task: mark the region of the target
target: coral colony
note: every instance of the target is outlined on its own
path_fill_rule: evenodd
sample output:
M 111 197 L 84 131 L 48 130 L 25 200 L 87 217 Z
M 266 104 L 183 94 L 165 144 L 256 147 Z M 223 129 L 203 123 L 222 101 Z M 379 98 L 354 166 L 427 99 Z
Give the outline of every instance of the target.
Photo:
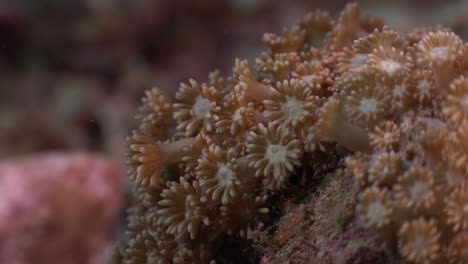
M 277 34 L 265 34 L 262 39 L 268 48 L 252 63 L 236 58 L 231 76 L 224 79 L 218 71 L 211 72 L 206 82 L 189 81 L 181 84 L 173 102 L 157 88 L 147 91 L 137 117 L 141 122 L 139 129 L 128 138 L 128 161 L 130 178 L 136 186 L 138 203 L 129 210 L 128 229 L 120 255 L 122 263 L 132 264 L 151 263 L 215 263 L 224 240 L 233 238 L 247 242 L 253 233 L 269 224 L 275 201 L 271 198 L 285 192 L 298 171 L 312 164 L 325 161 L 312 158 L 333 151 L 338 154 L 344 165 L 334 168 L 338 173 L 352 175 L 360 189 L 356 211 L 362 225 L 378 234 L 387 247 L 410 263 L 468 263 L 468 44 L 444 27 L 418 28 L 408 32 L 396 32 L 386 27 L 380 19 L 373 17 L 361 17 L 357 4 L 348 4 L 336 20 L 324 11 L 311 12 L 292 27 Z

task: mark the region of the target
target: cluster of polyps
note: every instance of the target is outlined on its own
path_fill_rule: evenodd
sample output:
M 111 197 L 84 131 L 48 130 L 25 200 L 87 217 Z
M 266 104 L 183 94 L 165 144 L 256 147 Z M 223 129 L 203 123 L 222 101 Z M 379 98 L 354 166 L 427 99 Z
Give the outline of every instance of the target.
M 357 153 L 346 158 L 347 167 L 363 187 L 359 200 L 357 211 L 364 225 L 381 233 L 383 238 L 392 246 L 395 240 L 401 254 L 406 260 L 415 263 L 467 263 L 468 219 L 468 109 L 465 104 L 468 95 L 467 68 L 468 54 L 467 46 L 454 32 L 438 31 L 420 35 L 421 40 L 405 48 L 401 47 L 408 60 L 412 59 L 412 63 L 402 64 L 400 69 L 407 67 L 403 75 L 391 74 L 386 70 L 380 73 L 386 74 L 385 78 L 369 80 L 379 84 L 386 93 L 395 97 L 389 99 L 391 103 L 398 102 L 398 107 L 389 107 L 379 112 L 378 123 L 367 128 L 372 149 L 367 154 Z M 363 79 L 378 75 L 368 74 L 366 67 L 361 65 L 351 74 L 353 78 L 345 77 L 340 81 L 345 95 L 350 90 L 355 91 Z M 354 122 L 362 121 L 362 115 L 358 116 L 352 111 L 347 112 L 356 117 Z M 406 87 L 403 92 L 393 93 L 392 89 Z M 344 98 L 343 103 L 349 105 L 349 100 L 363 97 Z M 369 67 L 374 67 L 378 64 L 369 58 Z M 382 53 L 381 47 L 373 52 Z M 412 41 L 403 38 L 408 44 Z
M 155 88 L 147 93 L 138 116 L 143 125 L 128 140 L 128 160 L 130 177 L 137 187 L 140 204 L 131 212 L 127 245 L 122 253 L 124 263 L 206 263 L 215 259 L 220 240 L 228 236 L 249 238 L 256 229 L 264 225 L 269 212 L 269 196 L 285 192 L 296 169 L 318 161 L 307 160 L 311 152 L 335 151 L 322 146 L 336 144 L 349 151 L 335 153 L 344 156 L 347 152 L 346 164 L 363 188 L 357 211 L 367 227 L 379 230 L 388 241 L 398 241 L 400 252 L 408 261 L 427 263 L 449 259 L 456 263 L 467 263 L 466 249 L 468 238 L 467 182 L 468 174 L 468 48 L 458 36 L 446 29 L 417 29 L 409 33 L 399 33 L 383 27 L 381 19 L 361 17 L 357 4 L 348 4 L 336 22 L 323 10 L 310 13 L 296 25 L 278 35 L 269 33 L 262 38 L 268 49 L 255 60 L 255 69 L 248 61 L 236 59 L 232 74 L 226 81 L 218 71 L 211 73 L 207 81 L 199 83 L 193 80 L 181 85 L 173 104 Z

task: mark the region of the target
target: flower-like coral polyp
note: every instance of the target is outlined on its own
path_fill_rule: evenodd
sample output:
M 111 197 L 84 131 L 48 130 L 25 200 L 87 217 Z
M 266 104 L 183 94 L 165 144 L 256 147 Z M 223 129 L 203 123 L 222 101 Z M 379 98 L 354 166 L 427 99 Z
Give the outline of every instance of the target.
M 450 81 L 454 76 L 455 70 L 455 62 L 458 56 L 463 56 L 463 42 L 457 35 L 452 32 L 447 32 L 439 31 L 437 32 L 430 32 L 418 43 L 418 62 L 421 64 L 430 66 L 434 74 L 436 86 L 440 91 L 444 91 L 448 88 Z
M 259 132 L 250 132 L 247 141 L 247 158 L 251 167 L 255 168 L 256 171 L 255 176 L 264 176 L 264 182 L 269 189 L 274 190 L 278 190 L 285 187 L 287 180 L 294 169 L 294 167 L 300 165 L 300 160 L 301 150 L 299 141 L 288 127 L 284 125 L 276 125 L 269 123 L 267 127 L 261 124 L 258 127 Z
M 219 117 L 219 121 L 216 122 L 216 133 L 220 134 L 228 132 L 231 135 L 237 136 L 249 129 L 256 122 L 260 121 L 257 117 L 261 114 L 255 108 L 255 104 L 252 102 L 246 102 L 243 100 L 239 100 L 235 93 L 230 93 L 225 99 L 223 107 L 223 111 Z
M 300 61 L 300 56 L 295 52 L 287 52 L 283 53 L 278 53 L 272 54 L 266 53 L 262 53 L 260 57 L 255 60 L 257 70 L 260 72 L 266 73 L 272 75 L 274 80 L 279 81 L 286 79 L 291 77 L 291 69 L 295 67 Z
M 464 232 L 457 235 L 452 241 L 447 251 L 448 251 L 448 256 L 450 261 L 449 263 L 459 264 L 468 263 L 468 233 Z
M 428 208 L 434 204 L 436 196 L 434 182 L 434 177 L 433 172 L 423 167 L 416 166 L 412 168 L 399 178 L 398 184 L 395 187 L 396 193 L 396 197 L 399 203 L 408 208 L 415 209 Z
M 306 30 L 306 40 L 314 45 L 311 46 L 318 46 L 322 45 L 322 40 L 325 34 L 331 30 L 332 28 L 333 21 L 329 13 L 325 11 L 317 9 L 317 10 L 308 13 L 300 22 L 300 26 Z
M 352 174 L 359 185 L 363 185 L 365 182 L 367 178 L 367 169 L 365 164 L 363 164 L 362 160 L 358 159 L 360 158 L 348 156 L 349 157 L 346 157 L 344 161 L 347 167 L 347 168 Z
M 389 223 L 392 212 L 392 208 L 388 202 L 388 194 L 385 190 L 374 187 L 369 187 L 360 197 L 360 202 L 357 208 L 358 213 L 366 226 L 376 228 L 380 228 L 384 226 Z
M 173 122 L 172 117 L 172 104 L 169 98 L 162 94 L 159 88 L 155 87 L 154 88 L 145 92 L 145 97 L 142 98 L 142 106 L 138 109 L 139 113 L 135 116 L 141 123 L 140 130 L 149 135 L 157 137 L 164 137 L 164 130 L 160 128 Z
M 268 45 L 270 49 L 274 52 L 287 52 L 294 51 L 303 45 L 305 37 L 306 31 L 299 26 L 295 26 L 290 29 L 284 28 L 281 35 L 279 36 L 275 34 L 271 33 L 265 33 L 262 38 L 262 41 Z
M 178 182 L 171 182 L 170 187 L 162 191 L 162 200 L 158 203 L 161 208 L 157 210 L 157 214 L 159 217 L 157 223 L 167 226 L 167 233 L 177 236 L 189 235 L 191 239 L 195 239 L 202 226 L 209 226 L 211 222 L 209 218 L 209 209 L 207 205 L 208 199 L 204 195 L 198 182 L 194 181 L 191 183 L 181 177 Z
M 420 42 L 418 46 L 419 52 L 418 58 L 420 63 L 431 65 L 447 65 L 447 63 L 453 63 L 456 59 L 458 55 L 462 52 L 463 42 L 457 35 L 452 32 L 447 32 L 439 31 L 437 32 L 431 32 L 426 35 Z
M 285 80 L 282 82 L 278 82 L 275 87 L 270 88 L 270 98 L 264 101 L 265 109 L 263 113 L 268 120 L 275 124 L 283 123 L 295 127 L 304 122 L 306 118 L 314 114 L 318 104 L 318 99 L 312 96 L 311 92 L 306 83 L 296 79 L 292 79 L 290 80 Z
M 437 92 L 434 81 L 432 72 L 429 70 L 419 70 L 411 75 L 410 84 L 409 83 L 410 88 L 409 92 L 411 92 L 412 97 L 416 100 L 421 103 L 433 103 L 434 99 L 437 94 Z
M 368 64 L 375 70 L 379 72 L 383 73 L 384 79 L 394 81 L 404 76 L 406 72 L 410 69 L 411 65 L 409 56 L 406 56 L 403 51 L 396 50 L 394 46 L 389 49 L 385 49 L 383 46 L 379 46 L 378 48 L 373 51 L 373 53 L 369 54 Z
M 169 263 L 178 264 L 184 264 L 188 263 L 197 264 L 216 264 L 216 261 L 212 257 L 214 253 L 210 245 L 203 241 L 184 241 L 178 244 L 171 262 Z
M 358 39 L 354 41 L 352 49 L 355 53 L 360 54 L 370 54 L 377 50 L 381 49 L 385 51 L 388 50 L 392 50 L 393 48 L 397 51 L 404 49 L 405 45 L 405 41 L 402 36 L 398 33 L 394 31 L 387 28 L 382 29 L 384 30 L 373 29 L 375 30 L 369 35 L 367 37 Z
M 134 131 L 132 136 L 127 138 L 127 143 L 130 150 L 126 155 L 129 168 L 129 174 L 131 179 L 143 186 L 164 186 L 167 180 L 161 174 L 162 170 L 166 169 L 179 161 L 183 153 L 182 148 L 192 143 L 194 138 L 188 138 L 169 143 L 157 143 L 150 137 Z
M 400 138 L 400 132 L 398 126 L 394 122 L 390 121 L 384 121 L 374 127 L 374 131 L 369 133 L 370 142 L 374 149 L 393 149 L 398 142 Z
M 204 133 L 199 133 L 191 143 L 183 147 L 183 153 L 181 156 L 181 161 L 183 162 L 183 166 L 187 175 L 195 175 L 195 170 L 198 165 L 198 160 L 206 149 L 210 146 L 213 142 L 212 138 Z
M 441 234 L 436 225 L 436 223 L 432 218 L 430 221 L 420 218 L 409 222 L 405 222 L 400 229 L 398 233 L 399 239 L 399 246 L 401 254 L 408 260 L 417 263 L 432 263 L 439 258 L 441 252 L 440 239 Z
M 347 92 L 345 103 L 345 108 L 351 118 L 356 122 L 368 125 L 374 124 L 378 120 L 388 115 L 391 97 L 386 92 L 385 84 L 373 79 L 368 79 L 367 74 L 359 76 L 360 80 L 355 86 L 350 86 Z
M 240 100 L 248 102 L 249 98 L 261 103 L 264 100 L 268 98 L 269 87 L 261 82 L 257 81 L 246 59 L 245 60 L 235 59 L 235 65 L 233 69 L 234 74 L 238 77 L 238 82 L 235 87 L 236 95 Z
M 450 86 L 450 90 L 448 92 L 448 96 L 443 111 L 447 118 L 452 124 L 457 125 L 464 124 L 468 124 L 468 77 L 462 76 L 453 81 Z
M 203 129 L 209 132 L 214 130 L 214 125 L 218 118 L 217 113 L 222 109 L 217 104 L 219 93 L 214 87 L 209 87 L 205 84 L 199 85 L 194 79 L 189 79 L 190 85 L 182 83 L 179 90 L 176 94 L 176 98 L 180 101 L 174 104 L 174 119 L 178 122 L 177 129 L 183 132 L 188 136 L 192 136 L 195 135 Z
M 265 206 L 268 197 L 265 195 L 257 196 L 253 197 L 251 193 L 243 193 L 235 200 L 233 200 L 220 208 L 221 213 L 220 224 L 223 229 L 230 235 L 234 235 L 248 238 L 252 232 L 263 227 L 264 222 L 267 218 L 269 211 Z
M 385 152 L 378 155 L 375 159 L 370 166 L 369 171 L 369 179 L 370 181 L 379 185 L 393 184 L 396 180 L 399 173 L 401 169 L 401 160 L 398 154 L 391 152 Z
M 197 168 L 197 175 L 200 180 L 200 184 L 202 188 L 206 189 L 208 195 L 211 195 L 213 200 L 219 201 L 223 204 L 225 204 L 236 196 L 240 184 L 237 165 L 236 162 L 236 153 L 235 149 L 231 149 L 228 151 L 222 150 L 219 146 L 211 145 L 203 155 L 199 161 L 199 165 Z
M 368 54 L 365 53 L 355 52 L 350 48 L 346 47 L 338 54 L 338 58 L 337 69 L 340 74 L 343 74 L 354 71 L 358 71 L 362 70 L 367 66 Z
M 445 209 L 447 216 L 447 223 L 451 226 L 454 231 L 458 231 L 460 230 L 464 231 L 468 231 L 468 182 L 464 182 L 455 189 L 450 195 L 447 199 L 447 205 Z
M 367 153 L 371 151 L 369 140 L 367 133 L 364 129 L 353 124 L 349 120 L 343 112 L 341 103 L 339 100 L 331 98 L 321 108 L 318 115 L 318 120 L 315 124 L 309 128 L 309 134 L 307 140 L 309 145 L 319 141 L 334 141 L 351 150 Z
M 331 42 L 328 48 L 333 51 L 340 50 L 347 46 L 351 46 L 352 42 L 356 39 L 367 36 L 369 32 L 365 26 L 366 20 L 361 17 L 360 11 L 358 5 L 355 3 L 351 3 L 346 5 L 343 11 L 342 11 L 336 24 L 333 28 L 331 32 Z M 369 30 L 371 31 L 375 29 L 377 25 L 373 25 L 373 27 Z
M 129 238 L 128 246 L 124 249 L 126 253 L 124 257 L 124 263 L 129 264 L 152 263 L 162 263 L 160 264 L 170 263 L 172 258 L 172 254 L 177 245 L 171 235 L 164 232 L 163 228 L 159 227 L 154 228 L 150 226 L 144 213 L 141 209 L 131 208 L 133 213 L 135 213 L 129 220 L 129 229 L 126 233 Z
M 468 125 L 462 125 L 450 134 L 448 138 L 448 146 L 451 152 L 448 157 L 449 162 L 455 169 L 459 170 L 466 175 L 468 175 Z
M 312 94 L 317 95 L 323 96 L 322 87 L 332 85 L 333 81 L 331 77 L 330 70 L 322 65 L 319 61 L 319 63 L 312 61 L 307 61 L 297 64 L 297 65 L 291 75 L 295 78 L 300 79 L 307 83 L 311 89 Z

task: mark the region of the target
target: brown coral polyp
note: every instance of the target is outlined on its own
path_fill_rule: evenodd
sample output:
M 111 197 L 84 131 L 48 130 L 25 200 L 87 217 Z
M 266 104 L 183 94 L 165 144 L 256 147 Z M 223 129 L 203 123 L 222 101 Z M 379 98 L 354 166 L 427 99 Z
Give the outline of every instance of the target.
M 217 114 L 221 109 L 217 104 L 219 93 L 214 87 L 209 87 L 205 84 L 199 85 L 195 80 L 191 79 L 189 81 L 190 85 L 182 83 L 179 90 L 176 94 L 176 98 L 180 101 L 173 105 L 174 109 L 174 119 L 178 122 L 177 129 L 189 136 L 196 135 L 201 129 L 205 129 L 208 131 L 214 131 L 215 123 L 219 118 Z
M 348 118 L 344 114 L 342 108 L 343 108 L 340 101 L 335 99 L 329 99 L 323 106 L 318 114 L 318 120 L 314 126 L 310 127 L 308 139 L 309 144 L 321 141 L 329 141 L 336 142 L 345 147 L 351 150 L 367 153 L 371 151 L 369 137 L 364 129 L 351 123 Z
M 249 160 L 249 165 L 256 170 L 255 175 L 264 177 L 265 185 L 272 190 L 278 190 L 285 187 L 287 181 L 295 166 L 300 166 L 300 157 L 301 153 L 299 140 L 296 138 L 294 133 L 286 125 L 275 125 L 270 122 L 268 126 L 258 125 L 259 133 L 251 132 L 247 140 L 247 160 Z
M 463 125 L 458 128 L 453 132 L 449 136 L 448 142 L 451 152 L 448 157 L 449 161 L 455 169 L 459 170 L 466 175 L 468 175 L 468 125 Z
M 240 100 L 244 101 L 248 101 L 249 99 L 253 99 L 260 103 L 264 100 L 268 98 L 269 87 L 266 85 L 257 81 L 247 61 L 248 60 L 244 60 L 236 59 L 235 64 L 233 71 L 238 77 L 238 82 L 235 88 L 236 93 Z
M 374 228 L 381 228 L 389 223 L 392 212 L 392 208 L 388 201 L 388 193 L 384 190 L 380 189 L 376 187 L 371 187 L 364 192 L 360 197 L 360 202 L 357 208 L 358 213 L 366 226 Z
M 149 135 L 156 137 L 165 137 L 164 129 L 160 129 L 169 124 L 173 123 L 172 116 L 172 104 L 169 98 L 162 94 L 159 88 L 155 87 L 154 88 L 145 92 L 145 96 L 142 100 L 142 106 L 138 109 L 139 113 L 135 117 L 141 122 L 140 129 L 141 131 Z
M 318 104 L 318 99 L 312 96 L 310 88 L 302 81 L 296 79 L 292 79 L 289 81 L 278 82 L 275 87 L 270 88 L 270 98 L 264 101 L 265 109 L 263 113 L 268 120 L 275 124 L 283 123 L 287 125 L 291 125 L 293 128 L 304 122 L 306 118 L 314 114 Z
M 378 120 L 384 117 L 386 113 L 389 106 L 390 98 L 385 92 L 385 90 L 381 85 L 364 84 L 364 86 L 359 87 L 350 91 L 346 98 L 345 104 L 345 108 L 349 114 L 350 117 L 358 122 L 366 124 L 374 124 Z
M 405 45 L 405 41 L 403 37 L 399 33 L 394 31 L 387 28 L 385 28 L 382 30 L 375 29 L 371 34 L 364 38 L 356 39 L 353 44 L 352 49 L 355 53 L 360 54 L 370 54 L 377 50 L 381 50 L 386 51 L 390 50 L 395 49 L 395 51 L 400 51 L 404 49 Z
M 468 182 L 464 182 L 453 191 L 450 195 L 447 200 L 445 211 L 447 215 L 447 219 L 446 220 L 448 225 L 452 227 L 453 231 L 468 231 Z
M 402 77 L 407 73 L 411 66 L 411 59 L 404 52 L 393 47 L 386 49 L 382 46 L 380 46 L 374 50 L 369 56 L 368 61 L 369 66 L 378 72 L 383 73 L 385 79 L 388 80 L 393 81 L 397 80 Z
M 167 233 L 178 237 L 182 237 L 188 234 L 191 239 L 195 239 L 202 226 L 209 226 L 211 222 L 209 217 L 207 203 L 207 198 L 203 193 L 199 184 L 197 181 L 189 182 L 183 178 L 179 178 L 179 182 L 172 182 L 169 188 L 162 191 L 162 200 L 158 203 L 161 208 L 157 210 L 158 220 L 158 224 L 161 224 L 167 227 Z
M 395 187 L 396 194 L 395 194 L 398 201 L 400 203 L 404 206 L 415 210 L 423 208 L 428 208 L 434 204 L 436 197 L 434 182 L 434 177 L 433 172 L 425 168 L 419 167 L 412 168 L 399 178 L 398 184 Z
M 437 228 L 435 221 L 432 219 L 428 221 L 421 218 L 410 222 L 404 223 L 398 232 L 399 238 L 399 247 L 403 256 L 407 258 L 410 261 L 417 263 L 434 263 L 439 257 L 441 252 L 440 239 L 441 234 Z
M 460 76 L 460 77 L 454 80 L 450 85 L 450 89 L 448 92 L 448 96 L 443 111 L 447 118 L 451 123 L 455 125 L 468 124 L 468 78 L 464 76 Z
M 376 149 L 382 149 L 386 150 L 389 149 L 393 149 L 398 142 L 400 138 L 400 133 L 399 129 L 395 123 L 390 121 L 385 121 L 380 124 L 375 126 L 373 132 L 369 132 L 369 136 L 372 146 Z
M 238 168 L 236 162 L 236 151 L 233 149 L 226 151 L 217 146 L 211 145 L 203 155 L 199 161 L 199 165 L 197 168 L 197 175 L 200 180 L 201 187 L 205 188 L 208 196 L 209 194 L 213 200 L 219 201 L 223 204 L 225 204 L 236 196 L 240 184 L 238 172 Z
M 300 61 L 300 57 L 297 52 L 273 53 L 275 54 L 266 53 L 264 52 L 255 61 L 257 70 L 263 73 L 270 74 L 274 80 L 278 81 L 290 78 L 292 74 L 291 69 L 295 67 Z
M 262 41 L 274 52 L 290 52 L 296 50 L 302 46 L 305 38 L 306 32 L 305 30 L 298 26 L 294 26 L 289 30 L 284 28 L 281 35 L 277 35 L 272 33 L 265 33 L 262 38 Z
M 401 170 L 401 159 L 397 153 L 391 152 L 385 152 L 378 155 L 375 159 L 370 166 L 369 171 L 369 180 L 374 183 L 380 185 L 395 184 L 397 177 Z
M 175 164 L 180 160 L 182 153 L 182 148 L 192 143 L 194 138 L 188 138 L 170 143 L 158 143 L 151 138 L 136 131 L 134 131 L 132 136 L 126 140 L 130 150 L 126 155 L 129 168 L 129 174 L 131 179 L 144 186 L 159 186 L 164 185 L 167 180 L 161 177 L 161 171 Z
M 265 205 L 268 197 L 264 195 L 253 197 L 252 194 L 247 193 L 243 193 L 236 200 L 228 203 L 220 208 L 221 214 L 220 223 L 221 227 L 230 235 L 250 238 L 252 232 L 262 228 L 270 210 Z
M 448 247 L 448 252 L 450 263 L 456 264 L 460 264 L 467 263 L 468 261 L 468 232 L 463 232 L 465 233 L 461 233 L 454 238 L 450 244 L 449 249 Z
M 454 76 L 455 62 L 457 57 L 463 55 L 463 42 L 457 35 L 452 32 L 447 32 L 440 31 L 436 32 L 430 32 L 418 43 L 418 63 L 430 66 L 434 74 L 436 85 L 438 90 L 442 91 L 446 90 L 450 83 L 450 81 Z
M 418 70 L 411 76 L 410 83 L 410 90 L 412 94 L 413 99 L 414 99 L 421 103 L 429 103 L 433 104 L 436 99 L 437 92 L 434 79 L 433 74 L 431 70 Z

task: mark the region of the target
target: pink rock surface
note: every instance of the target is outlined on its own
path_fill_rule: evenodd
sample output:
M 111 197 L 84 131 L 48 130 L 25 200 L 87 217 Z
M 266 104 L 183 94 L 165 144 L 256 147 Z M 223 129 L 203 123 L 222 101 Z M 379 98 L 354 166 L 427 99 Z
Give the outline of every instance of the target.
M 114 220 L 119 210 L 120 202 L 120 176 L 117 167 L 110 161 L 100 156 L 85 154 L 73 154 L 53 153 L 20 160 L 0 162 L 0 263 L 17 264 L 35 263 L 42 264 L 66 263 L 71 264 L 77 263 L 86 264 L 102 263 L 103 251 L 107 244 Z

